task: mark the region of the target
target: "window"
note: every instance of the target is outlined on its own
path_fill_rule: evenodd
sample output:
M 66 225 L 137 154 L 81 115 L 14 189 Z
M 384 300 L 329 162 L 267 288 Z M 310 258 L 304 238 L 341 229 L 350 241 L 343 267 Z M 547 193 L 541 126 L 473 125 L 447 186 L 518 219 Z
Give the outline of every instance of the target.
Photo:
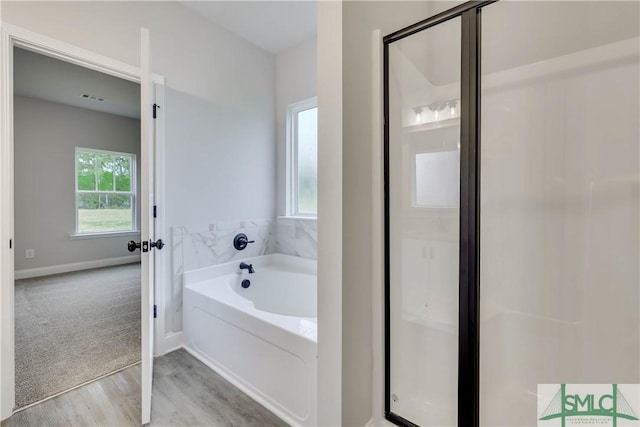
M 424 127 L 420 130 L 411 133 L 410 146 L 409 150 L 411 154 L 407 159 L 413 158 L 414 164 L 403 166 L 403 170 L 409 171 L 413 165 L 412 200 L 412 208 L 457 208 L 460 204 L 460 153 L 459 149 L 460 133 L 459 120 L 453 119 L 450 123 L 433 127 Z
M 446 151 L 419 153 L 415 155 L 415 206 L 432 208 L 443 207 L 459 207 L 460 189 L 459 181 L 460 167 L 460 158 L 459 151 Z
M 288 174 L 288 214 L 294 216 L 302 216 L 315 217 L 317 213 L 317 119 L 317 97 L 289 105 L 287 117 L 288 132 L 287 136 L 288 156 L 287 162 Z
M 76 234 L 103 233 L 135 230 L 135 200 L 136 178 L 135 169 L 136 159 L 134 154 L 122 153 L 81 148 L 76 148 L 75 154 L 76 176 Z

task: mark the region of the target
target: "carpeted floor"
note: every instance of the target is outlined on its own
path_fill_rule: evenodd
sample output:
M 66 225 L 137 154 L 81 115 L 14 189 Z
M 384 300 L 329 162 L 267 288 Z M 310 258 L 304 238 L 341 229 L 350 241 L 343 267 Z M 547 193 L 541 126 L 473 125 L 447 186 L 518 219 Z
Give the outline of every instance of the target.
M 140 264 L 127 265 L 103 268 L 15 281 L 15 296 L 16 334 L 15 341 L 16 363 L 16 406 L 21 407 L 122 368 L 140 360 L 141 350 L 141 321 L 140 317 L 141 291 L 141 275 Z

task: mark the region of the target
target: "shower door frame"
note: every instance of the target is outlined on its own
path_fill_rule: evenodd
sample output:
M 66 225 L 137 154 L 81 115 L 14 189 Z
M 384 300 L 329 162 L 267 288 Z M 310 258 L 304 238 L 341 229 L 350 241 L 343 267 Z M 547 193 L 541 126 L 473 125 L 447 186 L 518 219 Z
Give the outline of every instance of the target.
M 390 223 L 389 170 L 389 44 L 461 16 L 461 80 L 460 149 L 460 209 L 459 252 L 459 320 L 458 343 L 458 426 L 469 427 L 479 427 L 479 341 L 480 249 L 480 61 L 481 9 L 499 0 L 483 1 L 469 1 L 383 37 L 383 81 L 384 153 L 383 157 L 384 191 L 384 324 L 385 395 L 384 412 L 386 419 L 399 426 L 417 426 L 414 423 L 391 411 L 390 362 Z

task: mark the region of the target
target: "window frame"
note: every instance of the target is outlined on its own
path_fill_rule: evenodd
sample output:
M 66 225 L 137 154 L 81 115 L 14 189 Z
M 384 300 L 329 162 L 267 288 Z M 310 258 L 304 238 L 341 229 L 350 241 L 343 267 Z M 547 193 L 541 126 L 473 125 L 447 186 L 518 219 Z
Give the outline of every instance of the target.
M 298 192 L 298 113 L 318 107 L 318 97 L 312 97 L 288 105 L 286 119 L 286 215 L 290 217 L 300 217 L 308 219 L 313 219 L 317 218 L 317 212 L 299 212 Z
M 139 233 L 137 217 L 137 155 L 132 153 L 81 147 L 75 147 L 74 154 L 74 184 L 75 206 L 75 230 L 71 237 L 78 238 L 85 236 L 90 237 L 104 235 L 119 235 L 124 234 Z M 119 195 L 127 195 L 131 197 L 131 229 L 125 230 L 116 230 L 89 232 L 83 232 L 79 231 L 78 194 Z M 131 181 L 130 191 L 116 191 L 114 182 L 114 191 L 82 190 L 78 190 L 78 170 L 77 161 L 79 152 L 85 152 L 97 154 L 105 154 L 115 156 L 129 157 L 131 160 L 130 170 L 131 176 L 130 183 Z M 96 175 L 96 188 L 97 186 L 97 172 Z

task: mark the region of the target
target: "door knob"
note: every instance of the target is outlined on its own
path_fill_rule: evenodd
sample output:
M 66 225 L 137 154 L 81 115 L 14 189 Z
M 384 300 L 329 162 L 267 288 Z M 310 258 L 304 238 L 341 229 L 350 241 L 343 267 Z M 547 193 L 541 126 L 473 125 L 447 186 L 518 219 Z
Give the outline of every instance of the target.
M 160 251 L 165 245 L 161 238 L 157 240 L 154 243 L 151 239 L 149 242 L 145 241 L 141 246 L 141 242 L 129 241 L 127 245 L 129 251 L 133 253 L 136 249 L 140 249 L 142 245 L 143 252 L 148 252 L 149 246 L 152 248 L 156 248 Z
M 133 241 L 129 241 L 127 245 L 129 252 L 133 252 L 137 249 L 140 249 L 141 245 L 141 243 L 140 242 L 136 242 L 132 240 Z

